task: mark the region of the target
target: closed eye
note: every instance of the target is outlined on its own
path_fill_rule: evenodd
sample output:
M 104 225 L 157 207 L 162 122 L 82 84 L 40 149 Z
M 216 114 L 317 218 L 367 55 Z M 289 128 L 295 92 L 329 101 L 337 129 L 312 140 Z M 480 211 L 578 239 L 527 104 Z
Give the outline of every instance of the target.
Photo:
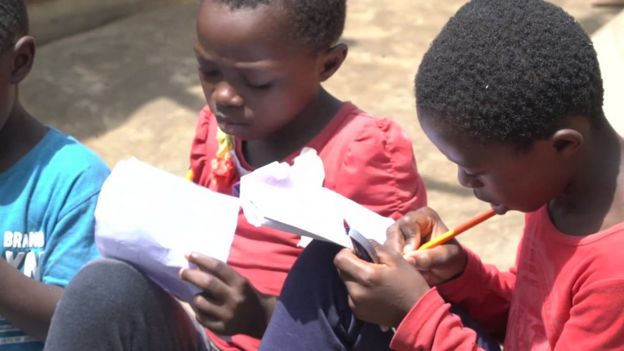
M 246 82 L 246 85 L 250 88 L 256 90 L 267 90 L 271 88 L 274 84 L 273 82 L 262 83 L 260 84 L 248 82 Z
M 198 69 L 201 75 L 207 78 L 211 79 L 220 78 L 222 74 L 221 73 L 219 70 L 213 69 L 205 69 L 201 67 L 198 67 Z
M 469 177 L 477 177 L 485 173 L 484 171 L 480 171 L 468 170 L 465 168 L 461 167 L 463 174 Z

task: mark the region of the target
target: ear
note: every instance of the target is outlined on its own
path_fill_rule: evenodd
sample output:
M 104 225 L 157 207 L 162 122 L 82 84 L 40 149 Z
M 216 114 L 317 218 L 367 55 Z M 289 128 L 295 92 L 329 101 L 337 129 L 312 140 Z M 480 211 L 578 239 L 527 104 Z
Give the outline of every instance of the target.
M 556 131 L 551 137 L 552 144 L 556 151 L 558 153 L 565 157 L 572 157 L 578 154 L 584 145 L 584 138 L 582 133 L 575 129 L 565 128 L 567 129 L 561 129 Z
M 17 84 L 24 80 L 30 72 L 33 65 L 35 53 L 35 47 L 34 38 L 31 36 L 22 36 L 17 42 L 14 47 L 13 54 L 13 59 L 11 77 L 11 83 Z
M 347 57 L 348 49 L 347 45 L 343 43 L 339 43 L 331 47 L 321 54 L 320 70 L 319 75 L 320 81 L 323 82 L 330 78 L 341 66 Z

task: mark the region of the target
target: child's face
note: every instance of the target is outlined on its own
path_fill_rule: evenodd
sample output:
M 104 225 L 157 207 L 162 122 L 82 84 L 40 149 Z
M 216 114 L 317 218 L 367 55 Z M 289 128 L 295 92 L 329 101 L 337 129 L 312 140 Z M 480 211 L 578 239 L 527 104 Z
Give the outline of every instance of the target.
M 436 147 L 452 162 L 458 165 L 458 181 L 461 185 L 472 189 L 475 197 L 490 204 L 500 215 L 508 210 L 516 210 L 524 212 L 530 212 L 538 209 L 563 191 L 569 180 L 569 165 L 566 165 L 549 140 L 536 140 L 527 151 L 519 151 L 509 144 L 495 143 L 484 145 L 440 124 L 433 116 L 419 109 L 419 120 L 424 132 Z
M 293 40 L 289 34 L 291 29 L 284 11 L 276 5 L 260 5 L 254 9 L 246 8 L 231 10 L 217 0 L 204 0 L 200 6 L 197 27 L 197 40 L 195 50 L 199 66 L 199 75 L 206 100 L 215 115 L 222 130 L 227 133 L 243 139 L 262 139 L 277 131 L 294 119 L 312 103 L 320 89 L 318 54 Z

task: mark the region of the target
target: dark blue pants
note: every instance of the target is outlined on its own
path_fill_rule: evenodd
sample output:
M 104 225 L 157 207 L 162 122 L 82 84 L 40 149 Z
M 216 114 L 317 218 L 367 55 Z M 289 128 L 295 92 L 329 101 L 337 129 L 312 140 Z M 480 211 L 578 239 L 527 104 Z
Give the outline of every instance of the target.
M 346 287 L 338 275 L 332 260 L 341 248 L 336 245 L 314 240 L 304 251 L 293 267 L 289 274 L 269 326 L 264 335 L 260 350 L 269 351 L 346 350 L 370 351 L 388 350 L 393 333 L 391 331 L 383 332 L 379 326 L 363 322 L 355 318 L 348 305 Z M 479 344 L 487 350 L 499 350 L 498 344 L 480 338 Z M 473 322 L 462 316 L 465 325 L 470 326 Z
M 120 351 L 124 350 L 141 351 L 201 351 L 216 350 L 204 338 L 204 331 L 198 328 L 183 308 L 174 298 L 148 279 L 144 274 L 125 262 L 108 259 L 93 261 L 84 267 L 74 278 L 66 288 L 54 314 L 45 345 L 45 351 Z

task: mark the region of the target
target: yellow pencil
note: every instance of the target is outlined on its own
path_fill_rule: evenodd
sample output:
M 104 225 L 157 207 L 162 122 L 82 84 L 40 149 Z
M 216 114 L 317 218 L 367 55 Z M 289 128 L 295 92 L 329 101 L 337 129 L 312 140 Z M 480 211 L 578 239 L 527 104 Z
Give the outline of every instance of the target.
M 436 237 L 420 246 L 417 250 L 418 251 L 429 249 L 443 244 L 449 241 L 458 235 L 495 215 L 496 213 L 493 209 L 489 209 L 489 210 L 472 218 L 466 222 L 452 229 L 437 237 Z M 409 253 L 404 256 L 410 256 L 411 253 Z

